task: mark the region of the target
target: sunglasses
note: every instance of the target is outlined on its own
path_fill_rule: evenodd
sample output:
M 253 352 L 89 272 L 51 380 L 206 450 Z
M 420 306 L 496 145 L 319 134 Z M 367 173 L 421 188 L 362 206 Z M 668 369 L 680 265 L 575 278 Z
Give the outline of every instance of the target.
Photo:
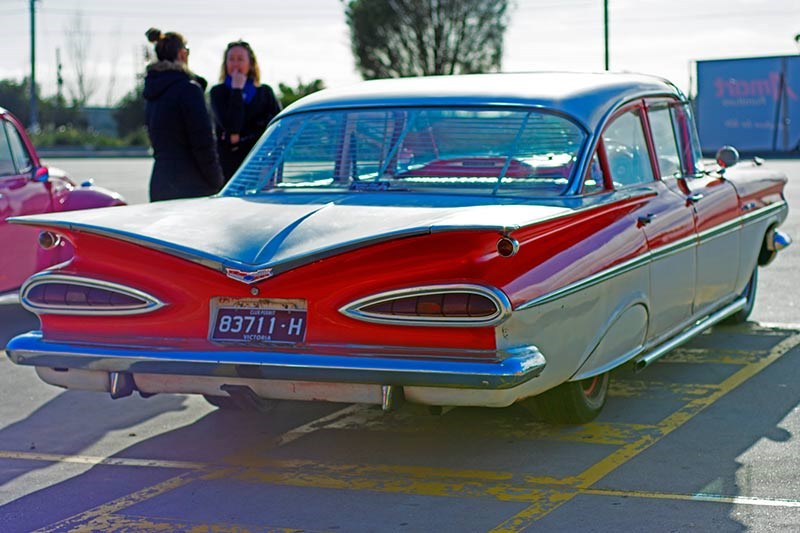
M 247 49 L 250 49 L 250 45 L 248 42 L 242 40 L 236 41 L 228 43 L 226 50 L 234 47 L 239 46 L 243 47 Z

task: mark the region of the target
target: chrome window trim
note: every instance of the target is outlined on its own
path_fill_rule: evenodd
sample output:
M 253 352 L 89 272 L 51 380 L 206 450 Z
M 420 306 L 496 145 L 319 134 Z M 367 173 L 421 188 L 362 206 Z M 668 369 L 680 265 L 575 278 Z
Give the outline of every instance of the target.
M 20 304 L 29 311 L 39 314 L 85 315 L 129 315 L 149 313 L 167 305 L 158 299 L 142 291 L 116 283 L 85 277 L 44 272 L 33 276 L 24 283 L 20 290 Z M 143 300 L 143 304 L 139 305 L 118 306 L 58 305 L 44 305 L 31 302 L 27 297 L 30 290 L 39 285 L 52 282 L 77 285 L 92 288 L 98 288 L 108 290 Z
M 494 326 L 504 321 L 510 316 L 512 308 L 509 298 L 500 290 L 492 287 L 473 284 L 442 284 L 440 285 L 429 285 L 389 291 L 368 296 L 357 300 L 343 306 L 338 311 L 344 315 L 357 320 L 381 324 L 427 326 L 440 327 L 463 327 Z M 420 296 L 432 294 L 451 294 L 453 293 L 468 293 L 483 296 L 491 300 L 497 308 L 497 312 L 488 317 L 428 317 L 389 315 L 366 312 L 362 310 L 364 307 L 399 298 Z

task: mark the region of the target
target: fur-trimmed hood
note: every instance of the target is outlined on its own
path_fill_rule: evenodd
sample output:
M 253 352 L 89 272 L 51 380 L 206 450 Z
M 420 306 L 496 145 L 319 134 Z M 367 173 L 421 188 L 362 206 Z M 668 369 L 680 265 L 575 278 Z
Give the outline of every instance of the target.
M 208 84 L 206 80 L 192 72 L 185 63 L 178 61 L 158 61 L 148 65 L 145 80 L 143 95 L 146 100 L 154 100 L 158 98 L 172 86 L 177 83 L 184 82 L 196 83 L 204 92 Z

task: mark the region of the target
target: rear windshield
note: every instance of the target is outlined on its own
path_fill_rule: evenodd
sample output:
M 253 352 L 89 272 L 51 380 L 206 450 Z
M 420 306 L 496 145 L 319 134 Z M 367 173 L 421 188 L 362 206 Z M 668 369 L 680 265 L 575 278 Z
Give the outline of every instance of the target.
M 587 134 L 580 127 L 566 118 L 539 110 L 521 109 L 505 110 L 477 108 L 398 108 L 325 111 L 290 115 L 272 124 L 222 194 L 228 196 L 242 196 L 284 189 L 405 190 L 423 192 L 511 194 L 539 196 L 559 195 L 566 190 Z

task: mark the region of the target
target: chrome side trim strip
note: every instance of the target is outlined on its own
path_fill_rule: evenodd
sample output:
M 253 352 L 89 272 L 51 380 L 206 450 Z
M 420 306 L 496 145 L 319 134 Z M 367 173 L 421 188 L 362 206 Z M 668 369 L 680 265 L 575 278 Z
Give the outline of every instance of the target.
M 788 208 L 786 201 L 781 201 L 759 208 L 758 210 L 747 213 L 741 216 L 742 223 L 746 224 L 758 219 L 767 217 L 775 212 Z
M 368 322 L 397 325 L 435 326 L 442 327 L 466 327 L 493 326 L 506 320 L 511 315 L 511 303 L 507 296 L 500 290 L 492 287 L 470 284 L 445 284 L 415 287 L 390 291 L 372 295 L 352 302 L 340 308 L 339 312 L 351 318 Z M 465 293 L 481 295 L 489 299 L 495 304 L 497 312 L 487 317 L 429 317 L 390 315 L 374 313 L 362 310 L 365 307 L 400 298 L 437 294 L 451 294 L 454 293 Z
M 652 250 L 637 257 L 546 294 L 533 299 L 518 306 L 516 310 L 523 310 L 555 300 L 608 280 L 634 269 L 651 263 L 657 260 L 682 251 L 703 242 L 737 231 L 743 223 L 751 223 L 758 219 L 764 218 L 786 207 L 786 202 L 780 202 L 763 207 L 758 210 L 704 231 L 699 234 L 685 237 L 674 242 Z
M 574 293 L 602 282 L 650 263 L 650 252 L 645 252 L 643 255 L 639 256 L 577 281 L 551 292 L 524 303 L 517 307 L 516 311 L 526 310 L 532 307 L 546 303 Z
M 425 357 L 423 353 L 415 358 L 400 358 L 377 355 L 370 357 L 354 355 L 338 355 L 322 352 L 260 351 L 201 351 L 169 350 L 157 347 L 119 348 L 79 345 L 44 340 L 39 330 L 14 337 L 7 346 L 8 357 L 16 364 L 57 368 L 87 369 L 112 372 L 171 374 L 322 382 L 359 383 L 383 385 L 418 386 L 496 390 L 508 389 L 524 383 L 538 376 L 546 366 L 546 360 L 536 346 L 528 345 L 495 352 L 497 359 L 485 360 Z
M 656 360 L 672 350 L 688 341 L 703 331 L 720 322 L 726 318 L 742 309 L 746 304 L 746 298 L 742 297 L 716 312 L 696 322 L 695 325 L 684 331 L 677 336 L 643 354 L 638 356 L 634 359 L 635 369 L 640 370 L 644 368 Z
M 140 290 L 107 281 L 84 277 L 61 274 L 54 274 L 46 271 L 34 275 L 27 280 L 20 289 L 20 303 L 26 310 L 38 314 L 87 315 L 130 315 L 148 313 L 164 307 L 166 304 L 158 299 Z M 126 295 L 142 300 L 144 303 L 140 305 L 116 306 L 91 305 L 57 305 L 37 304 L 28 299 L 29 291 L 39 285 L 51 282 L 69 284 L 92 288 L 99 288 Z
M 699 242 L 701 243 L 738 231 L 742 225 L 741 218 L 737 217 L 737 218 L 701 232 L 698 235 Z
M 697 245 L 698 239 L 696 234 L 693 234 L 663 246 L 650 251 L 651 258 L 653 261 L 676 254 Z

